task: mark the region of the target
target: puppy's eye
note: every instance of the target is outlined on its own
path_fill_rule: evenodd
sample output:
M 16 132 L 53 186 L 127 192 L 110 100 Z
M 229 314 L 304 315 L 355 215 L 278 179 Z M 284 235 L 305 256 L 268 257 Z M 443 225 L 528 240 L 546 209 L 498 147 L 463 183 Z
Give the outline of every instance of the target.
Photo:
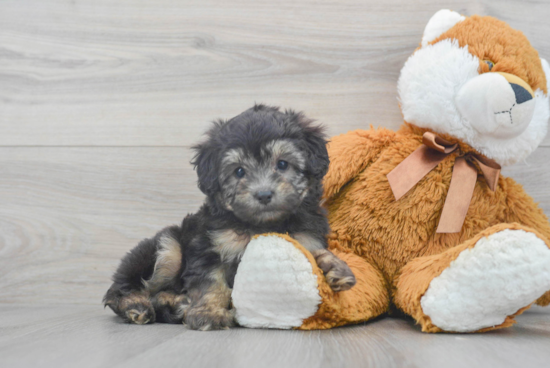
M 488 66 L 490 71 L 491 69 L 492 71 L 493 66 L 494 68 L 494 63 L 490 60 L 483 60 Z
M 235 172 L 236 177 L 241 178 L 245 176 L 245 170 L 241 167 L 240 167 L 236 169 Z
M 286 170 L 288 167 L 288 162 L 283 160 L 279 160 L 277 164 L 277 168 L 282 171 Z

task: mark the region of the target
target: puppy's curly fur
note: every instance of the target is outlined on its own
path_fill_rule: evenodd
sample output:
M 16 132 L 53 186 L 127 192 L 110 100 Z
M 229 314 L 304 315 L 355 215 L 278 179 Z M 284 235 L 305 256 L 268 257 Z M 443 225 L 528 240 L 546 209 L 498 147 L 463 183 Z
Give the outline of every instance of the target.
M 208 132 L 206 141 L 194 147 L 196 154 L 192 162 L 197 170 L 199 187 L 206 195 L 206 201 L 197 213 L 186 216 L 181 225 L 165 228 L 152 238 L 143 240 L 123 258 L 113 278 L 114 282 L 104 298 L 104 303 L 128 322 L 139 324 L 151 323 L 155 321 L 172 323 L 183 322 L 193 329 L 206 330 L 228 328 L 234 324 L 234 312 L 231 305 L 231 290 L 239 261 L 252 235 L 269 232 L 288 233 L 313 253 L 335 291 L 348 290 L 356 281 L 346 264 L 328 252 L 325 238 L 329 231 L 328 223 L 320 203 L 322 192 L 322 180 L 327 171 L 329 162 L 325 138 L 321 127 L 315 125 L 302 114 L 263 105 L 257 105 L 228 121 L 217 121 Z

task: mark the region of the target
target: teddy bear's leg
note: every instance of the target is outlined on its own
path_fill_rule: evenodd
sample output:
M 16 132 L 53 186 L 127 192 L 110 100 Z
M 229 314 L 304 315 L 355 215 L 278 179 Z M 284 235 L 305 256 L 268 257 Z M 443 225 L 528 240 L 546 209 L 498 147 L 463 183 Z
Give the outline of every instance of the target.
M 366 321 L 383 313 L 388 309 L 389 297 L 383 277 L 377 270 L 358 256 L 333 250 L 334 254 L 347 263 L 356 277 L 356 284 L 348 291 L 334 292 L 326 281 L 322 271 L 318 267 L 313 256 L 295 240 L 287 236 L 278 234 L 268 234 L 253 239 L 248 245 L 240 264 L 235 278 L 232 295 L 233 304 L 236 309 L 236 318 L 239 324 L 246 327 L 316 329 L 326 329 L 337 326 Z
M 520 314 L 545 293 L 550 287 L 550 250 L 540 234 L 526 227 L 516 224 L 501 224 L 488 229 L 462 244 L 437 255 L 417 258 L 408 263 L 402 270 L 395 284 L 394 301 L 397 306 L 410 315 L 420 324 L 424 332 L 480 332 L 511 326 L 514 322 L 514 316 Z
M 537 300 L 536 304 L 540 306 L 548 306 L 550 303 L 550 291 L 547 291 L 544 295 Z
M 309 330 L 314 329 L 326 329 L 338 326 L 363 322 L 376 317 L 388 311 L 389 305 L 389 297 L 388 288 L 382 274 L 370 264 L 360 257 L 352 253 L 343 252 L 336 249 L 330 249 L 337 257 L 346 262 L 356 277 L 356 285 L 349 290 L 342 292 L 334 292 L 328 285 L 324 277 L 320 277 L 319 290 L 323 300 L 315 315 L 305 320 L 299 329 Z

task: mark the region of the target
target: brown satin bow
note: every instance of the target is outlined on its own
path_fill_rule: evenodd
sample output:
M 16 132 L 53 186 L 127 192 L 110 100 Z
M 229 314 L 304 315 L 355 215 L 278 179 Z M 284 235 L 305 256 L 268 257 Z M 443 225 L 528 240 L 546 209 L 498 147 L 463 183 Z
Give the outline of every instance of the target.
M 479 154 L 470 153 L 456 158 L 450 185 L 436 233 L 457 233 L 461 231 L 473 194 L 478 173 L 476 168 L 471 161 L 476 160 L 489 187 L 492 191 L 496 190 L 501 167 L 497 162 Z M 388 181 L 397 201 L 419 182 L 425 176 L 451 153 L 458 149 L 458 144 L 453 144 L 429 131 L 423 134 L 423 144 L 411 154 L 387 175 Z

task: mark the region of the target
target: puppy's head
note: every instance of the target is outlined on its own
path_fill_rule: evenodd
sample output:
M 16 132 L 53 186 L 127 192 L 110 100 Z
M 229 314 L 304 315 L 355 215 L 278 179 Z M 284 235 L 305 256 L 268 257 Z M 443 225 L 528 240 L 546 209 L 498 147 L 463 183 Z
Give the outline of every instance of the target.
M 295 212 L 301 206 L 307 203 L 317 206 L 321 193 L 321 182 L 328 169 L 329 162 L 325 138 L 321 127 L 315 125 L 302 114 L 291 111 L 280 112 L 278 108 L 261 105 L 257 105 L 227 121 L 217 121 L 207 133 L 207 140 L 194 147 L 196 154 L 192 162 L 197 170 L 199 187 L 207 196 L 216 209 L 230 211 L 242 221 L 254 224 L 260 224 L 278 221 Z

